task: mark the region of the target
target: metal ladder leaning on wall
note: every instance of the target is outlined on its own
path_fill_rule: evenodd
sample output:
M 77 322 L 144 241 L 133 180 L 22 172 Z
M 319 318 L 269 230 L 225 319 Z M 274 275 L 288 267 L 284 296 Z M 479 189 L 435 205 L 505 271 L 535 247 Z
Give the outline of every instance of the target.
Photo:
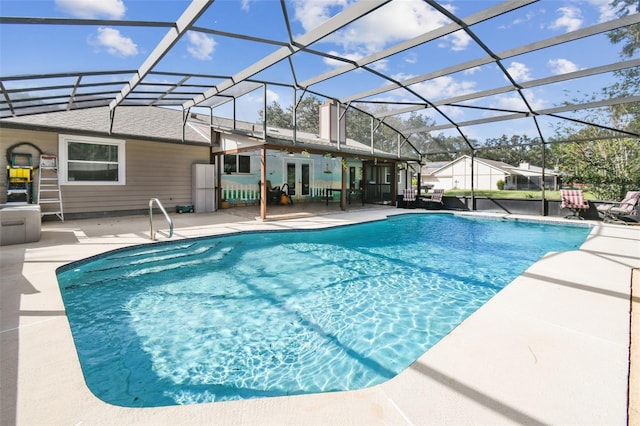
M 56 215 L 64 223 L 64 217 L 61 192 L 59 184 L 58 167 L 58 159 L 56 155 L 48 154 L 40 154 L 40 160 L 38 177 L 38 203 L 41 207 L 41 212 L 42 216 L 47 215 Z

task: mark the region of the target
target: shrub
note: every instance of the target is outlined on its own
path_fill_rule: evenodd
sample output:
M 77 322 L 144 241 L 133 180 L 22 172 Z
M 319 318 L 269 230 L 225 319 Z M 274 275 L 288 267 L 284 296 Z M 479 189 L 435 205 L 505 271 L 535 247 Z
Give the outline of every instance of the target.
M 504 190 L 505 183 L 504 180 L 498 180 L 496 183 L 497 189 L 500 190 Z

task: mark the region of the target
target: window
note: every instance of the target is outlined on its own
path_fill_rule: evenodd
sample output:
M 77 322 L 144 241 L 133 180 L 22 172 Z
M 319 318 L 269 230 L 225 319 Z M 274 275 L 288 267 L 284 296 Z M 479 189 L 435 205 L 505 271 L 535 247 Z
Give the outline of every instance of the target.
M 391 179 L 391 169 L 389 166 L 385 166 L 383 167 L 384 173 L 385 184 L 390 184 L 392 180 Z
M 247 174 L 251 172 L 250 161 L 250 156 L 240 155 L 224 155 L 224 173 L 245 173 Z
M 59 135 L 59 171 L 61 184 L 72 185 L 124 185 L 126 176 L 125 159 L 125 141 L 67 135 Z

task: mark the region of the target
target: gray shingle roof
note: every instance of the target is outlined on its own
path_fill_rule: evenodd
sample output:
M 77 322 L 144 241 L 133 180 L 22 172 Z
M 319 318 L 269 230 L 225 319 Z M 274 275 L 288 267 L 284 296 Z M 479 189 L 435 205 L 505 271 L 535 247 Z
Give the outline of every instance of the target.
M 112 131 L 110 135 L 109 107 L 100 107 L 48 113 L 0 119 L 0 126 L 64 132 L 69 132 L 99 135 L 105 135 L 180 143 L 182 142 L 182 112 L 178 110 L 158 107 L 136 107 L 122 106 L 115 109 Z M 184 127 L 185 135 L 184 142 L 195 144 L 210 144 L 208 123 L 201 119 L 192 119 Z

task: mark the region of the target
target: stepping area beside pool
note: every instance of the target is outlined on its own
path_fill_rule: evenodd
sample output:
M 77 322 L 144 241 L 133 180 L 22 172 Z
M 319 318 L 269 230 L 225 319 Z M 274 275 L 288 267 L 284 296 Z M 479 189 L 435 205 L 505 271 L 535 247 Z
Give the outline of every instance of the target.
M 142 409 L 116 407 L 98 400 L 85 385 L 55 276 L 57 266 L 128 245 L 150 243 L 147 216 L 43 223 L 40 242 L 1 247 L 1 324 L 0 345 L 2 365 L 0 423 L 24 425 L 45 424 L 265 424 L 381 424 L 627 424 L 627 381 L 629 369 L 629 311 L 632 268 L 640 268 L 640 227 L 610 225 L 593 222 L 593 230 L 579 251 L 547 254 L 398 376 L 380 385 L 357 391 Z M 380 219 L 389 215 L 407 213 L 393 208 L 377 208 L 288 220 L 261 222 L 222 213 L 174 216 L 176 239 L 249 230 L 316 228 Z

